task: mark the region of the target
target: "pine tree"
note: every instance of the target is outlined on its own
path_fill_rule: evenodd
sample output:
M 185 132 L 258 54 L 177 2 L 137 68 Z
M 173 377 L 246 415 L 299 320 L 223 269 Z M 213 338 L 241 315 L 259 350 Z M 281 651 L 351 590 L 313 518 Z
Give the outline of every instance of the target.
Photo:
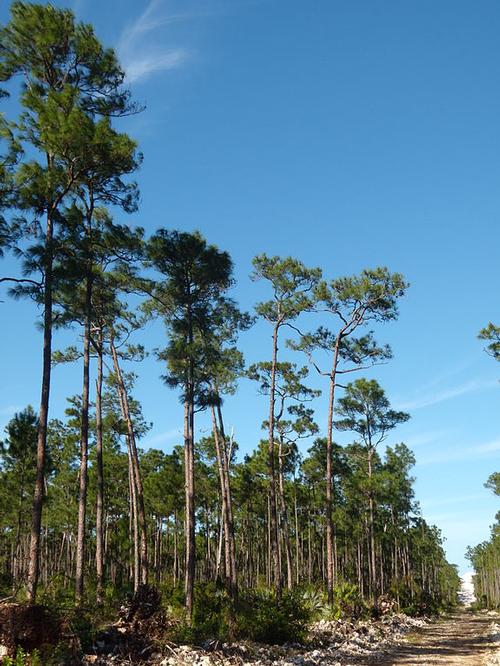
M 223 294 L 232 285 L 232 263 L 228 254 L 207 243 L 198 232 L 189 233 L 160 229 L 149 241 L 147 249 L 148 260 L 162 278 L 152 286 L 151 293 L 150 310 L 162 317 L 170 334 L 169 345 L 158 354 L 158 358 L 167 364 L 167 372 L 164 378 L 167 384 L 173 387 L 180 387 L 184 405 L 185 501 L 185 527 L 186 549 L 185 578 L 186 607 L 188 618 L 192 618 L 196 559 L 195 524 L 194 422 L 195 406 L 207 383 L 207 371 L 211 365 L 205 360 L 211 360 L 210 333 Z
M 397 318 L 397 299 L 403 295 L 408 285 L 399 273 L 391 274 L 385 267 L 371 270 L 364 270 L 358 275 L 340 278 L 328 282 L 321 282 L 315 289 L 316 308 L 319 312 L 326 313 L 334 320 L 336 328 L 331 330 L 321 325 L 316 332 L 302 335 L 299 343 L 291 343 L 291 347 L 305 352 L 317 371 L 329 379 L 326 464 L 325 475 L 326 482 L 327 558 L 327 584 L 329 604 L 333 603 L 335 575 L 333 506 L 333 424 L 336 389 L 341 375 L 358 371 L 391 358 L 392 354 L 388 346 L 378 346 L 371 331 L 356 337 L 358 330 L 373 322 L 385 322 Z M 319 367 L 314 355 L 317 350 L 328 353 L 331 357 L 331 368 L 326 370 Z
M 99 115 L 119 115 L 133 111 L 129 92 L 122 89 L 124 77 L 112 50 L 103 49 L 89 25 L 76 24 L 72 11 L 58 9 L 50 5 L 31 4 L 17 1 L 11 5 L 11 21 L 0 30 L 0 81 L 22 77 L 26 84 L 19 96 L 23 111 L 18 122 L 19 144 L 27 146 L 29 154 L 43 157 L 25 160 L 16 168 L 17 206 L 35 217 L 38 232 L 43 238 L 43 252 L 38 256 L 28 253 L 27 270 L 35 270 L 42 275 L 41 283 L 32 285 L 38 292 L 44 312 L 43 335 L 43 361 L 36 478 L 33 507 L 28 594 L 30 602 L 35 601 L 38 578 L 39 552 L 51 371 L 54 271 L 58 226 L 63 224 L 62 208 L 70 195 L 75 194 L 85 173 L 88 144 L 92 131 L 94 118 Z M 40 221 L 43 217 L 45 221 L 43 228 Z
M 320 269 L 309 269 L 296 259 L 290 257 L 283 259 L 276 256 L 272 257 L 262 254 L 253 259 L 254 270 L 252 274 L 252 280 L 266 280 L 273 291 L 273 299 L 256 304 L 257 315 L 271 324 L 273 331 L 269 389 L 268 450 L 270 517 L 270 540 L 269 547 L 272 554 L 273 566 L 273 581 L 278 598 L 281 594 L 282 584 L 279 556 L 279 541 L 276 498 L 277 492 L 275 462 L 275 422 L 276 376 L 278 357 L 279 334 L 282 327 L 289 325 L 303 313 L 311 310 L 313 306 L 312 292 L 317 285 L 321 276 Z
M 346 385 L 345 394 L 338 401 L 337 413 L 341 418 L 334 423 L 339 430 L 353 431 L 360 437 L 366 451 L 367 463 L 367 484 L 370 550 L 371 591 L 376 602 L 379 591 L 377 581 L 375 530 L 375 497 L 373 473 L 374 458 L 377 448 L 386 438 L 389 432 L 399 424 L 407 421 L 410 417 L 407 413 L 390 409 L 390 404 L 383 390 L 376 380 L 367 380 L 362 378 Z

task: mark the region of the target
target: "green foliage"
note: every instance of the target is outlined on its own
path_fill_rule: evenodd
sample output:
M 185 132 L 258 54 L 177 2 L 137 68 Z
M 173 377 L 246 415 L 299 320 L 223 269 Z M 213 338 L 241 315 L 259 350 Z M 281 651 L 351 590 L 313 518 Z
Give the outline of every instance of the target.
M 274 299 L 257 304 L 255 309 L 259 316 L 279 326 L 288 321 L 293 321 L 303 312 L 312 310 L 314 306 L 313 290 L 317 285 L 321 277 L 321 272 L 319 268 L 310 269 L 297 259 L 290 257 L 282 258 L 277 256 L 269 257 L 265 254 L 261 254 L 253 259 L 254 270 L 251 276 L 253 280 L 268 280 L 273 291 Z
M 104 49 L 95 36 L 93 29 L 89 24 L 76 23 L 72 10 L 55 8 L 52 4 L 47 5 L 16 1 L 11 4 L 11 21 L 0 31 L 0 41 L 2 45 L 0 67 L 0 80 L 5 81 L 18 73 L 26 75 L 31 86 L 36 87 L 38 95 L 48 88 L 60 90 L 67 86 L 81 89 L 83 105 L 87 112 L 104 114 L 129 112 L 134 109 L 130 102 L 130 92 L 119 90 L 124 80 L 124 71 L 119 67 L 113 49 Z
M 475 572 L 473 580 L 477 605 L 482 608 L 500 609 L 500 510 L 496 515 L 496 521 L 492 526 L 490 539 L 468 549 L 467 556 L 474 568 Z M 490 475 L 485 485 L 496 495 L 500 495 L 500 473 L 496 472 Z
M 362 599 L 358 586 L 352 583 L 345 581 L 341 581 L 334 588 L 334 601 L 332 609 L 332 614 L 335 619 L 346 618 L 358 618 L 366 611 L 366 607 Z
M 484 483 L 485 487 L 493 491 L 495 495 L 500 496 L 500 472 L 496 472 L 491 474 L 485 484 Z
M 21 647 L 18 647 L 14 658 L 8 657 L 4 657 L 2 661 L 2 666 L 42 666 L 43 663 L 40 654 L 38 650 L 35 650 L 29 654 L 24 651 Z
M 214 330 L 221 325 L 220 311 L 231 307 L 231 303 L 223 294 L 233 283 L 232 273 L 233 267 L 229 254 L 206 242 L 199 232 L 190 233 L 161 229 L 149 240 L 146 250 L 147 264 L 157 270 L 162 279 L 151 283 L 147 291 L 152 297 L 145 307 L 147 311 L 162 317 L 170 335 L 169 345 L 157 353 L 159 360 L 166 362 L 167 372 L 163 378 L 168 385 L 173 387 L 180 386 L 190 401 L 203 396 L 210 377 L 206 371 L 220 361 L 220 350 Z
M 478 338 L 489 342 L 486 348 L 487 353 L 498 361 L 500 360 L 500 327 L 490 322 L 487 326 L 480 331 Z
M 239 598 L 237 602 L 233 602 L 222 587 L 215 583 L 196 584 L 195 589 L 193 616 L 191 625 L 183 619 L 175 628 L 172 637 L 174 641 L 190 643 L 202 641 L 206 639 L 218 639 L 222 641 L 239 639 L 243 640 L 247 639 L 270 644 L 279 644 L 289 641 L 298 641 L 305 640 L 309 623 L 318 610 L 312 607 L 311 597 L 304 596 L 300 591 L 284 591 L 281 600 L 277 598 L 275 592 L 267 589 L 245 591 Z M 170 603 L 170 613 L 178 617 L 182 598 L 178 596 L 174 604 Z
M 311 610 L 303 596 L 299 591 L 284 591 L 279 599 L 274 591 L 264 590 L 254 590 L 246 593 L 239 603 L 236 621 L 236 633 L 240 637 L 271 644 L 280 644 L 289 641 L 299 642 L 304 641 L 307 635 L 307 630 L 312 614 Z
M 181 642 L 197 642 L 207 639 L 227 640 L 234 635 L 233 616 L 234 611 L 232 602 L 224 588 L 216 583 L 205 583 L 195 585 L 193 613 L 192 620 L 190 624 L 183 622 L 175 631 L 175 639 Z
M 315 587 L 309 586 L 302 594 L 302 599 L 305 606 L 310 614 L 312 619 L 327 615 L 330 611 L 327 600 L 327 597 L 322 590 Z
M 367 448 L 374 448 L 386 438 L 389 431 L 395 428 L 398 424 L 406 422 L 410 417 L 407 413 L 390 409 L 390 404 L 383 389 L 376 380 L 369 380 L 362 378 L 347 385 L 344 396 L 338 401 L 337 414 L 342 417 L 334 423 L 339 430 L 351 430 L 358 434 Z

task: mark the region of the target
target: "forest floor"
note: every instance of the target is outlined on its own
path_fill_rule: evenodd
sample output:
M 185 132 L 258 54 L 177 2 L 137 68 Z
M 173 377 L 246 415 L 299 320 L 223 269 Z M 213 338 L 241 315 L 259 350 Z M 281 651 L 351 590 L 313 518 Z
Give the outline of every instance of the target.
M 377 622 L 363 621 L 353 622 L 346 620 L 316 622 L 311 629 L 309 645 L 292 644 L 273 646 L 245 643 L 198 647 L 171 645 L 166 656 L 164 651 L 150 654 L 147 660 L 134 660 L 109 654 L 101 657 L 88 655 L 83 663 L 101 666 L 108 664 L 160 664 L 164 666 L 357 666 L 417 666 L 425 664 L 432 666 L 500 666 L 500 614 L 493 612 L 473 612 L 462 610 L 439 620 L 428 620 L 411 618 L 399 614 L 388 616 Z
M 489 666 L 500 665 L 500 615 L 496 613 L 476 613 L 462 611 L 425 626 L 406 636 L 404 640 L 384 655 L 375 655 L 366 663 L 381 666 L 408 666 L 417 665 L 442 666 L 446 665 L 469 666 Z
M 290 643 L 283 645 L 268 645 L 246 641 L 231 643 L 208 641 L 199 646 L 176 644 L 165 640 L 165 630 L 168 624 L 166 616 L 161 609 L 144 619 L 125 614 L 98 634 L 94 644 L 78 663 L 99 666 L 151 665 L 166 666 L 422 666 L 500 666 L 500 613 L 492 611 L 473 612 L 463 608 L 441 619 L 412 618 L 399 613 L 386 615 L 378 620 L 321 620 L 312 624 L 306 644 Z M 12 603 L 0 605 L 0 664 L 4 654 L 14 652 L 15 643 L 23 645 L 29 650 L 34 648 L 37 638 L 40 643 L 54 643 L 57 638 L 45 608 Z

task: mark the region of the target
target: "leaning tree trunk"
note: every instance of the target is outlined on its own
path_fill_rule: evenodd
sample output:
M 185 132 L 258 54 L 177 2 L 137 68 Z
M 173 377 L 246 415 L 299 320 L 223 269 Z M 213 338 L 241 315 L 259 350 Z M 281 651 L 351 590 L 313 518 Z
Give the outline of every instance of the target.
M 238 597 L 238 576 L 236 556 L 236 547 L 233 512 L 232 505 L 232 497 L 230 479 L 230 465 L 232 452 L 230 447 L 228 448 L 227 440 L 225 432 L 220 401 L 217 406 L 218 422 L 219 430 L 221 437 L 221 444 L 222 462 L 224 479 L 226 498 L 227 522 L 227 537 L 229 545 L 229 554 L 231 565 L 231 593 L 233 598 Z
M 229 593 L 231 592 L 231 563 L 228 533 L 227 500 L 222 458 L 221 448 L 215 414 L 215 409 L 213 405 L 211 407 L 212 424 L 215 447 L 217 467 L 221 494 L 221 510 L 222 518 L 220 530 L 220 546 L 224 545 L 224 576 L 226 588 Z M 217 560 L 216 572 L 219 573 L 219 554 Z
M 140 557 L 139 538 L 138 521 L 137 498 L 136 486 L 134 478 L 134 467 L 132 459 L 130 441 L 127 433 L 128 462 L 129 480 L 129 503 L 130 509 L 129 532 L 130 538 L 132 542 L 132 562 L 131 571 L 132 575 L 134 592 L 137 592 L 140 582 Z
M 133 477 L 136 495 L 136 504 L 138 516 L 140 535 L 140 551 L 141 573 L 140 578 L 142 584 L 147 584 L 148 580 L 147 535 L 147 530 L 143 488 L 137 449 L 136 445 L 134 428 L 130 412 L 129 402 L 126 388 L 119 363 L 117 351 L 114 342 L 113 337 L 111 337 L 110 344 L 117 384 L 118 391 L 122 413 L 127 429 L 127 440 L 130 450 L 133 472 Z
M 236 562 L 236 548 L 234 534 L 234 527 L 229 469 L 229 459 L 231 454 L 228 451 L 223 422 L 221 406 L 219 401 L 217 408 L 218 424 L 214 407 L 211 408 L 213 429 L 216 452 L 217 464 L 221 489 L 223 526 L 225 561 L 225 570 L 226 586 L 231 597 L 236 598 L 238 594 L 237 569 Z

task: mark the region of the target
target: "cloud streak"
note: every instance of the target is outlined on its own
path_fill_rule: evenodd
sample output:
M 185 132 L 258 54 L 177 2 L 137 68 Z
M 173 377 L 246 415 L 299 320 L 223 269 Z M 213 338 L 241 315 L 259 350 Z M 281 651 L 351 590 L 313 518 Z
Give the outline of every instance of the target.
M 163 53 L 151 54 L 140 57 L 133 60 L 126 67 L 127 79 L 131 84 L 140 80 L 145 80 L 158 72 L 174 69 L 182 64 L 186 58 L 184 51 L 178 49 Z
M 126 73 L 128 82 L 133 83 L 146 80 L 155 74 L 178 68 L 189 58 L 188 50 L 181 48 L 167 48 L 151 43 L 152 34 L 160 28 L 186 18 L 179 14 L 166 14 L 164 0 L 151 0 L 141 15 L 130 25 L 123 30 L 117 46 L 117 51 Z
M 435 498 L 424 499 L 419 502 L 420 506 L 426 511 L 431 508 L 446 506 L 453 506 L 467 504 L 470 502 L 476 502 L 482 500 L 489 499 L 488 494 L 484 492 L 482 493 L 478 493 L 467 495 L 463 495 L 434 499 Z
M 405 401 L 397 405 L 397 409 L 408 410 L 414 410 L 430 406 L 470 393 L 491 388 L 498 385 L 498 380 L 472 380 L 457 386 L 426 394 L 411 400 Z
M 500 449 L 500 437 L 496 439 L 486 443 L 460 449 L 446 450 L 429 457 L 417 460 L 417 465 L 425 465 L 440 464 L 446 462 L 454 462 L 480 458 L 482 459 L 497 456 Z
M 149 447 L 153 446 L 157 444 L 163 443 L 172 439 L 179 436 L 181 432 L 179 428 L 175 428 L 170 430 L 159 433 L 147 439 L 143 444 Z
M 409 437 L 404 440 L 407 446 L 412 450 L 419 447 L 446 439 L 449 439 L 452 430 L 447 429 L 438 430 L 418 433 Z

